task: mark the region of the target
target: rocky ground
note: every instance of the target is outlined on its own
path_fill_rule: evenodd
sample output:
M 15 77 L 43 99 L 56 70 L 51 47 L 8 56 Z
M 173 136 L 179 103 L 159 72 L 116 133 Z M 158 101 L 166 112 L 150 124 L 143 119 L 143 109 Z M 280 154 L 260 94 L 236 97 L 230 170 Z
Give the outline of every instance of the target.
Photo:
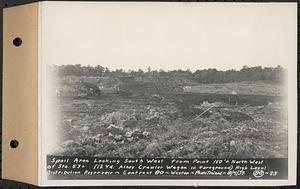
M 59 97 L 60 104 L 55 110 L 61 117 L 54 127 L 60 135 L 59 144 L 52 154 L 57 155 L 113 157 L 163 157 L 192 158 L 264 158 L 287 157 L 287 110 L 279 101 L 257 105 L 241 104 L 239 105 L 216 101 L 205 101 L 186 104 L 180 99 L 165 98 L 159 95 L 136 97 L 130 97 L 115 95 L 109 95 L 96 98 L 86 98 L 76 99 L 68 97 Z

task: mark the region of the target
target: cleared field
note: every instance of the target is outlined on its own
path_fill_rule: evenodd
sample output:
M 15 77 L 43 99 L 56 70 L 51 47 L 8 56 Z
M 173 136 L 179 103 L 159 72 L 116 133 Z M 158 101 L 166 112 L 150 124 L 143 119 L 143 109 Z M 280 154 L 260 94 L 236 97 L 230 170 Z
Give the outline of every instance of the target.
M 191 86 L 191 88 L 186 89 L 187 92 L 202 93 L 223 94 L 233 94 L 231 93 L 235 92 L 238 94 L 259 95 L 279 96 L 283 96 L 285 92 L 283 85 L 264 81 L 253 81 L 251 82 L 227 83 L 217 84 L 207 84 Z

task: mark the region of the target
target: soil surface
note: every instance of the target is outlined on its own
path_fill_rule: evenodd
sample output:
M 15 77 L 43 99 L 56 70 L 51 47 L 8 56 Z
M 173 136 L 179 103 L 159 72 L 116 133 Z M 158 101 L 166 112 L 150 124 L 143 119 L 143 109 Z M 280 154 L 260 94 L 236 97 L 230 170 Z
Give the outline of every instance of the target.
M 117 157 L 136 158 L 140 157 L 213 158 L 274 158 L 287 157 L 288 149 L 287 109 L 278 96 L 255 95 L 205 94 L 183 92 L 175 93 L 149 94 L 103 94 L 99 96 L 75 98 L 66 96 L 52 97 L 55 103 L 54 114 L 60 115 L 58 121 L 52 126 L 59 134 L 59 139 L 57 147 L 53 149 L 52 155 L 77 156 Z

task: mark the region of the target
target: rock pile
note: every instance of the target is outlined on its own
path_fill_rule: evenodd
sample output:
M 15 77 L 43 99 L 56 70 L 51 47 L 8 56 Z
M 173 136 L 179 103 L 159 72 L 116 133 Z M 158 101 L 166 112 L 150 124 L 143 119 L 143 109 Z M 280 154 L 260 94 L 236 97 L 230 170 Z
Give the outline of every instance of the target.
M 137 128 L 139 123 L 138 119 L 137 118 L 138 116 L 134 114 L 130 115 L 124 113 L 120 111 L 115 111 L 117 112 L 108 113 L 102 116 L 100 120 L 100 125 L 101 127 L 105 127 L 109 137 L 112 137 L 115 141 L 124 143 L 126 141 L 130 142 L 138 138 L 145 138 L 150 137 L 151 133 L 147 131 Z M 156 117 L 158 117 L 157 113 L 153 112 L 153 109 L 151 114 L 155 114 Z M 153 118 L 149 118 L 149 120 L 151 119 Z
M 117 112 L 108 113 L 102 116 L 101 117 L 100 121 L 101 125 L 106 126 L 108 126 L 112 124 L 117 126 L 121 126 L 122 127 L 124 121 L 125 121 L 129 118 L 127 117 L 129 116 L 124 113 L 120 111 L 115 111 Z

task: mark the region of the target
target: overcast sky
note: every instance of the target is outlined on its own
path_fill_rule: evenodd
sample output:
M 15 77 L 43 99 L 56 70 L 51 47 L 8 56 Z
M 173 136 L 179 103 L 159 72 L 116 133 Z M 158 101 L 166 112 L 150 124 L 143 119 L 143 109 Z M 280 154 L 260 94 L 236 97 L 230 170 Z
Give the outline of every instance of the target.
M 136 70 L 140 68 L 146 70 L 149 65 L 153 69 L 173 70 L 178 69 L 189 69 L 193 71 L 197 69 L 214 68 L 221 70 L 234 69 L 241 69 L 243 65 L 254 66 L 260 65 L 264 67 L 280 65 L 287 68 L 289 64 L 296 64 L 296 47 L 297 43 L 296 36 L 296 3 L 195 3 L 111 3 L 89 2 L 44 2 L 42 12 L 42 58 L 43 63 L 61 65 L 66 64 L 101 65 L 113 70 L 115 69 Z

